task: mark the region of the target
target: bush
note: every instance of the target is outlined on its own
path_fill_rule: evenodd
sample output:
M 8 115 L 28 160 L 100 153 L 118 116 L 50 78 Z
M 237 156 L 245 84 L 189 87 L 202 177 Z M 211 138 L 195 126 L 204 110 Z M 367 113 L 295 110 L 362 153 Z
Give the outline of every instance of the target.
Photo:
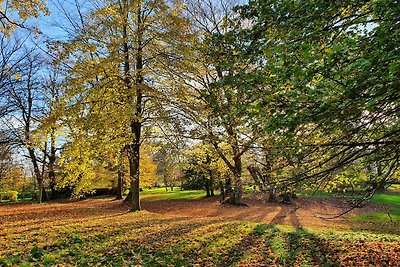
M 8 200 L 13 202 L 17 201 L 18 197 L 18 192 L 16 191 L 6 191 L 4 192 L 0 192 L 0 200 Z
M 35 194 L 33 190 L 29 190 L 31 191 L 22 191 L 22 192 L 18 194 L 18 199 L 25 199 L 30 198 L 28 199 L 33 199 L 33 195 Z

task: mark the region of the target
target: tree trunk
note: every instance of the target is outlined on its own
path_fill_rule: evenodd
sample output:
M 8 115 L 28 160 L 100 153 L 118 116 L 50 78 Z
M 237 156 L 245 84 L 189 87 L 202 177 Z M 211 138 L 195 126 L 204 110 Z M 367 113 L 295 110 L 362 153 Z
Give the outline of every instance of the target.
M 139 193 L 140 195 L 139 174 L 140 150 L 140 144 L 134 144 L 131 149 L 129 158 L 130 176 L 131 184 L 130 182 L 131 192 L 131 197 L 130 201 L 132 205 L 132 211 L 138 211 L 141 209 L 140 202 Z
M 241 178 L 242 170 L 242 165 L 241 158 L 239 157 L 235 157 L 234 160 L 234 186 L 232 194 L 231 204 L 238 205 L 242 205 L 242 204 L 241 200 L 243 191 L 242 186 L 243 188 L 242 181 L 242 176 Z
M 224 186 L 222 181 L 220 181 L 219 184 L 220 189 L 221 201 L 222 203 L 225 199 L 225 191 Z
M 119 200 L 123 199 L 123 171 L 119 170 L 118 172 L 117 185 L 116 195 L 116 199 Z
M 206 197 L 210 197 L 211 196 L 210 191 L 210 183 L 209 179 L 208 179 L 204 177 L 204 185 L 206 193 Z
M 36 155 L 34 150 L 32 149 L 28 149 L 29 155 L 33 166 L 35 178 L 38 183 L 39 190 L 38 191 L 37 201 L 40 203 L 42 203 L 43 199 L 43 195 L 44 185 L 43 178 L 40 171 L 37 161 Z
M 144 80 L 142 72 L 143 70 L 143 35 L 144 27 L 142 19 L 142 15 L 141 4 L 138 4 L 136 11 L 137 21 L 136 43 L 134 48 L 136 65 L 135 63 L 134 82 L 134 86 L 132 86 L 132 76 L 130 68 L 130 45 L 128 44 L 129 10 L 129 1 L 124 1 L 125 20 L 122 29 L 123 39 L 125 40 L 122 45 L 124 57 L 124 74 L 125 86 L 129 92 L 134 91 L 134 97 L 132 97 L 133 116 L 130 125 L 131 131 L 133 138 L 132 142 L 129 146 L 128 150 L 130 181 L 131 179 L 130 188 L 130 193 L 127 198 L 132 205 L 132 211 L 137 211 L 141 209 L 139 196 L 140 190 L 139 179 L 140 175 L 139 174 L 140 152 L 141 138 L 143 95 L 142 88 L 144 84 Z
M 210 169 L 209 173 L 210 177 L 209 181 L 210 195 L 211 196 L 215 196 L 214 191 L 214 177 L 212 172 Z
M 56 142 L 54 132 L 53 130 L 50 135 L 50 142 L 51 142 L 50 146 L 49 165 L 49 177 L 51 194 L 51 198 L 53 198 L 53 200 L 56 196 L 56 192 L 55 188 L 56 184 L 55 163 L 56 159 Z

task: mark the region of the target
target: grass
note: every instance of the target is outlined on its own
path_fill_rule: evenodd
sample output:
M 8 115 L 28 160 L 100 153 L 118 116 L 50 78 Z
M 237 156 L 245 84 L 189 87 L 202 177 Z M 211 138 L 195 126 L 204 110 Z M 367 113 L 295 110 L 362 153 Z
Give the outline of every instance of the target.
M 383 193 L 377 193 L 372 197 L 371 201 L 372 203 L 390 205 L 395 205 L 400 206 L 400 193 L 385 192 Z
M 182 191 L 179 187 L 174 187 L 174 188 L 173 192 L 169 187 L 167 192 L 164 187 L 162 188 L 151 188 L 153 189 L 144 188 L 142 192 L 141 193 L 141 199 L 144 200 L 156 201 L 157 200 L 170 200 L 177 199 L 175 200 L 184 199 L 194 199 L 198 198 L 203 197 L 205 196 L 205 192 L 202 190 L 186 190 Z
M 386 191 L 388 192 L 376 193 L 375 193 L 371 199 L 371 202 L 375 204 L 394 205 L 400 205 L 400 192 Z M 304 197 L 308 197 L 320 199 L 328 199 L 333 197 L 336 198 L 341 198 L 347 196 L 357 197 L 362 195 L 352 195 L 349 193 L 343 193 L 339 194 L 335 193 L 321 192 L 317 191 L 319 192 L 308 192 L 300 193 L 299 196 Z
M 399 223 L 400 221 L 400 209 L 394 209 L 383 212 L 377 212 L 364 214 L 358 215 L 355 217 L 356 221 L 370 223 Z
M 18 200 L 17 198 L 17 201 L 4 200 L 0 200 L 0 203 L 18 203 L 31 202 L 34 200 L 31 198 L 22 198 L 24 199 L 19 198 Z
M 390 191 L 379 193 L 374 194 L 371 199 L 371 203 L 384 205 L 391 206 L 387 211 L 381 212 L 375 212 L 363 214 L 355 215 L 349 219 L 355 222 L 366 223 L 374 223 L 387 224 L 381 226 L 385 228 L 389 227 L 393 224 L 400 222 L 400 193 L 389 190 Z M 330 194 L 325 192 L 317 192 L 313 195 L 309 193 L 303 195 L 307 197 L 310 196 L 313 198 L 317 198 L 328 199 L 335 195 Z M 385 231 L 388 229 L 382 229 Z

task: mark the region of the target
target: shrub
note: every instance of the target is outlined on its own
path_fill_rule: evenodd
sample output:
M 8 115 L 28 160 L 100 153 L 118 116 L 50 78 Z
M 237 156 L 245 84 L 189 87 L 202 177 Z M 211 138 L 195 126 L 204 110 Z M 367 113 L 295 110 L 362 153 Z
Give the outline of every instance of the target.
M 0 192 L 0 200 L 9 200 L 13 202 L 17 201 L 18 197 L 18 192 L 16 191 L 6 191 L 4 192 Z

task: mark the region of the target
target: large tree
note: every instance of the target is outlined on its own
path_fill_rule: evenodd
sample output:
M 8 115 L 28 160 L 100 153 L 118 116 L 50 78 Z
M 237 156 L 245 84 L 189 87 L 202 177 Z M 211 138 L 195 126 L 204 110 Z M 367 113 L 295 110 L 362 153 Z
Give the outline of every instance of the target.
M 69 97 L 67 107 L 72 113 L 77 112 L 83 117 L 80 121 L 73 120 L 81 126 L 86 133 L 86 139 L 96 140 L 98 146 L 118 151 L 125 151 L 129 159 L 129 168 L 131 187 L 130 193 L 127 198 L 132 205 L 134 210 L 140 210 L 139 193 L 139 180 L 140 148 L 143 141 L 143 130 L 150 127 L 155 118 L 154 109 L 161 107 L 160 101 L 165 101 L 164 96 L 168 96 L 168 87 L 162 74 L 169 65 L 176 64 L 180 56 L 177 52 L 177 48 L 185 41 L 188 34 L 186 30 L 186 21 L 181 14 L 182 9 L 178 1 L 171 3 L 162 0 L 146 1 L 122 1 L 105 1 L 82 18 L 86 20 L 78 35 L 69 43 L 65 45 L 74 63 L 68 82 L 68 93 Z M 88 149 L 94 149 L 93 145 Z
M 335 177 L 334 174 L 353 164 L 357 164 L 376 171 L 371 172 L 372 191 L 380 184 L 390 180 L 399 168 L 400 95 L 398 90 L 400 83 L 400 63 L 399 48 L 400 24 L 399 19 L 400 7 L 396 1 L 315 1 L 311 2 L 297 1 L 262 1 L 254 0 L 239 8 L 243 18 L 247 21 L 248 28 L 238 33 L 247 39 L 246 46 L 241 52 L 244 58 L 262 63 L 252 73 L 253 88 L 248 91 L 247 98 L 252 100 L 249 115 L 275 136 L 283 136 L 274 145 L 301 163 L 294 180 L 287 182 L 299 182 L 309 179 L 322 182 Z
M 240 1 L 187 1 L 187 10 L 191 17 L 193 28 L 199 38 L 190 46 L 191 51 L 186 58 L 186 68 L 182 71 L 176 71 L 176 81 L 186 88 L 185 93 L 178 96 L 177 101 L 186 117 L 191 121 L 190 132 L 192 138 L 202 140 L 213 146 L 215 150 L 228 167 L 233 178 L 233 190 L 227 202 L 237 205 L 243 204 L 241 200 L 242 190 L 243 156 L 259 136 L 261 132 L 254 130 L 246 115 L 247 101 L 244 97 L 249 84 L 241 78 L 254 67 L 252 62 L 243 61 L 239 53 L 243 45 L 241 36 L 236 34 L 235 29 L 243 27 L 233 19 L 237 16 L 232 7 Z

